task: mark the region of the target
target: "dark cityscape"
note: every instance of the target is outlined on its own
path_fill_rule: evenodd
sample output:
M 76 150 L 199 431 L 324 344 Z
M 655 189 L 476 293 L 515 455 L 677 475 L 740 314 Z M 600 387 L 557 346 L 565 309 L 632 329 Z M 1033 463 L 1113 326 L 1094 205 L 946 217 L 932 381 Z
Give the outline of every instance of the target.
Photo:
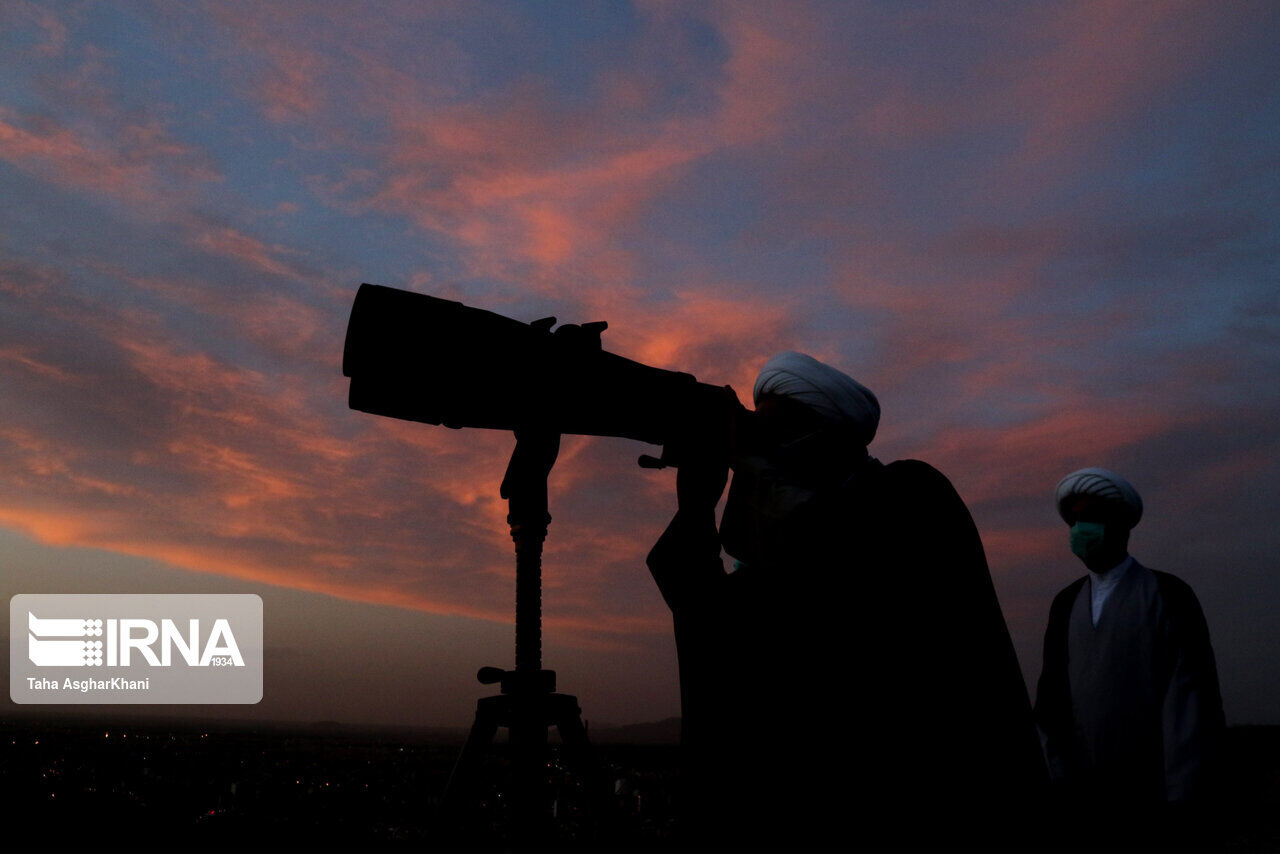
M 273 725 L 180 721 L 105 721 L 71 717 L 53 721 L 11 717 L 0 724 L 0 791 L 7 815 L 42 828 L 93 827 L 95 832 L 141 834 L 147 838 L 182 840 L 394 841 L 465 840 L 472 850 L 503 850 L 507 820 L 504 801 L 505 744 L 498 744 L 481 769 L 483 788 L 478 798 L 445 816 L 440 808 L 442 795 L 467 733 L 462 730 L 348 727 L 336 724 Z M 568 850 L 588 850 L 607 841 L 611 850 L 659 850 L 670 836 L 674 815 L 673 795 L 678 774 L 678 748 L 671 743 L 614 744 L 605 741 L 596 747 L 597 798 L 589 804 L 581 777 L 563 767 L 554 737 L 548 767 L 548 827 Z M 613 730 L 612 737 L 638 731 L 641 738 L 669 738 L 671 725 Z
M 455 841 L 471 850 L 508 850 L 520 840 L 508 838 L 510 822 L 504 803 L 505 745 L 499 744 L 483 769 L 484 789 L 479 800 L 445 812 L 440 800 L 466 735 L 463 730 L 211 722 L 98 720 L 70 717 L 54 720 L 11 716 L 0 725 L 0 794 L 9 818 L 39 827 L 185 841 Z M 562 767 L 554 740 L 548 770 L 547 827 L 562 850 L 667 851 L 678 816 L 679 749 L 671 740 L 676 721 L 600 732 L 596 744 L 597 799 L 591 804 L 580 776 Z M 1280 727 L 1234 727 L 1229 730 L 1230 769 L 1215 836 L 1224 852 L 1280 851 Z

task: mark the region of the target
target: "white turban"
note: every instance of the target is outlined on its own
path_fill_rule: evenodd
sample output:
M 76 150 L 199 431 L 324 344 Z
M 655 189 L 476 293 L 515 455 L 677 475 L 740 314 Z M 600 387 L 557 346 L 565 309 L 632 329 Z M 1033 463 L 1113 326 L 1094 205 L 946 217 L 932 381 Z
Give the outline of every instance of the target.
M 879 402 L 871 391 L 844 373 L 807 355 L 785 350 L 771 358 L 762 369 L 754 385 L 753 398 L 757 406 L 763 395 L 776 395 L 790 398 L 805 404 L 822 416 L 852 430 L 862 444 L 869 444 L 876 432 L 880 414 Z
M 1091 467 L 1079 470 L 1068 475 L 1059 482 L 1056 488 L 1056 498 L 1059 514 L 1067 521 L 1067 505 L 1070 499 L 1079 496 L 1091 496 L 1111 503 L 1120 514 L 1121 521 L 1131 528 L 1137 525 L 1142 515 L 1143 505 L 1141 498 L 1131 484 L 1118 474 L 1102 468 Z

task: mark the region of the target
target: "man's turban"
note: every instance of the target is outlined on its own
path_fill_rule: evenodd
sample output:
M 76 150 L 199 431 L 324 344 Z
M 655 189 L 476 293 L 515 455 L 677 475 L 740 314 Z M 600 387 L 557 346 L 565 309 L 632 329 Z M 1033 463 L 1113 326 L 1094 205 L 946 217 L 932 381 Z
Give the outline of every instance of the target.
M 1093 467 L 1079 470 L 1068 475 L 1059 482 L 1056 488 L 1056 500 L 1059 513 L 1067 522 L 1070 500 L 1080 496 L 1094 497 L 1108 503 L 1115 511 L 1119 521 L 1131 528 L 1135 526 L 1141 518 L 1143 510 L 1142 500 L 1131 484 L 1122 477 L 1106 469 Z
M 876 432 L 880 414 L 879 402 L 871 391 L 844 373 L 804 354 L 785 350 L 770 359 L 761 370 L 754 387 L 753 398 L 757 405 L 763 395 L 775 395 L 797 400 L 831 421 L 849 429 L 862 445 L 869 444 Z

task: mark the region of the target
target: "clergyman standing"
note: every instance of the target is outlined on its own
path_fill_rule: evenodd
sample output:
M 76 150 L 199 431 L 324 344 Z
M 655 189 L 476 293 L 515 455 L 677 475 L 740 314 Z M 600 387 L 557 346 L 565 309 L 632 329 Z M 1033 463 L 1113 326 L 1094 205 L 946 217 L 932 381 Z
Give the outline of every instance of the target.
M 801 353 L 786 351 L 766 362 L 754 386 L 754 413 L 731 399 L 731 418 L 703 425 L 680 453 L 676 515 L 648 557 L 649 568 L 673 614 L 681 688 L 691 850 L 741 846 L 800 851 L 871 844 L 934 850 L 960 839 L 990 844 L 1013 836 L 1046 777 L 1026 689 L 987 565 L 979 533 L 961 497 L 943 474 L 920 460 L 881 463 L 867 452 L 879 424 L 880 404 L 871 391 L 840 370 Z M 733 476 L 718 530 L 714 513 L 732 464 Z M 735 564 L 726 572 L 720 546 Z
M 1091 838 L 1098 838 L 1102 821 L 1134 832 L 1154 814 L 1169 814 L 1167 804 L 1186 809 L 1205 800 L 1225 724 L 1218 678 L 1205 616 L 1191 587 L 1173 575 L 1142 566 L 1128 551 L 1130 531 L 1142 519 L 1143 501 L 1126 479 L 1103 468 L 1084 468 L 1061 479 L 1056 490 L 1057 510 L 1070 529 L 1069 546 L 1089 572 L 1056 595 L 1052 604 L 1044 644 L 1044 665 L 1037 692 L 1036 717 L 1044 735 L 1051 773 L 1074 806 L 1086 805 Z

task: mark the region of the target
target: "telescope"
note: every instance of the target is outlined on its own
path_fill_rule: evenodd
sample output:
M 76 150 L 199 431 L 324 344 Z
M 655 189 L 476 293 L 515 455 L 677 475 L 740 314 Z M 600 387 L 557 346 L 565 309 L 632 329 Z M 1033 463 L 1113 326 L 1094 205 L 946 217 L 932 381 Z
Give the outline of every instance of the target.
M 547 816 L 546 761 L 548 727 L 557 727 L 572 763 L 584 768 L 589 790 L 598 792 L 588 740 L 576 697 L 556 692 L 555 672 L 541 667 L 541 556 L 549 524 L 547 479 L 558 453 L 561 434 L 623 437 L 664 446 L 662 459 L 641 456 L 642 466 L 679 465 L 669 449 L 712 425 L 727 425 L 740 403 L 729 389 L 698 382 L 693 375 L 655 368 L 603 351 L 601 340 L 606 322 L 560 325 L 553 316 L 527 324 L 498 314 L 422 294 L 365 283 L 357 290 L 344 343 L 343 374 L 350 378 L 349 407 L 382 416 L 456 428 L 513 430 L 517 442 L 499 491 L 510 507 L 508 516 L 516 557 L 515 668 L 482 667 L 477 676 L 483 684 L 501 684 L 501 695 L 480 699 L 472 728 L 444 794 L 442 814 L 457 815 L 467 793 L 476 791 L 477 758 L 489 750 L 498 727 L 510 729 L 513 819 L 525 834 L 539 834 Z
M 351 379 L 348 405 L 353 409 L 379 415 L 454 428 L 463 427 L 631 438 L 660 446 L 689 427 L 692 414 L 728 413 L 725 388 L 698 382 L 691 374 L 656 368 L 604 351 L 600 338 L 608 323 L 563 324 L 553 330 L 554 316 L 526 323 L 489 311 L 419 293 L 362 283 L 353 305 L 344 346 L 343 374 Z

